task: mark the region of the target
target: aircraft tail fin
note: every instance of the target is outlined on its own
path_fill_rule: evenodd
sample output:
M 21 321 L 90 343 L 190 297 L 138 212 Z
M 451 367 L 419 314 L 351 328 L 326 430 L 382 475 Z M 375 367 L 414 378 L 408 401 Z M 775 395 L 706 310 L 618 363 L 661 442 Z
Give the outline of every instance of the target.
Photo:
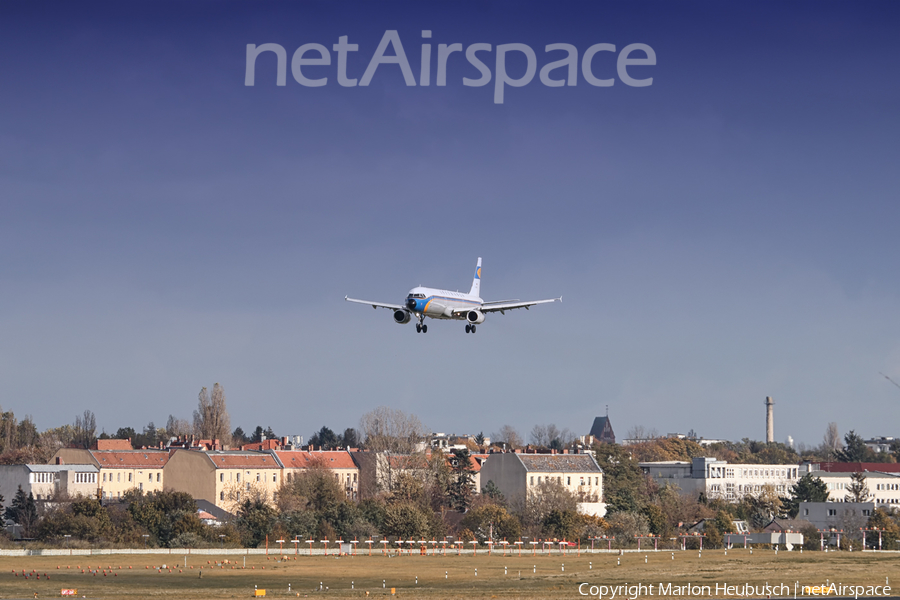
M 472 285 L 471 289 L 469 293 L 471 296 L 480 297 L 480 284 L 481 276 L 482 258 L 478 256 L 477 264 Z

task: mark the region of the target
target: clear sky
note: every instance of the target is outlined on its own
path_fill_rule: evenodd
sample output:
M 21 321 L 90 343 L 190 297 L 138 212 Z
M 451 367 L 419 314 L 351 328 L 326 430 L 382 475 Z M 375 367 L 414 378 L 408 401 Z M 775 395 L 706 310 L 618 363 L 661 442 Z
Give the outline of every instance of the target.
M 900 36 L 900 5 L 894 2 L 200 2 L 1 2 L 0 11 L 0 407 L 33 417 L 40 429 L 68 423 L 89 408 L 106 431 L 191 415 L 201 386 L 224 384 L 234 427 L 271 426 L 280 436 L 356 426 L 360 415 L 382 404 L 416 413 L 433 431 L 490 433 L 509 423 L 526 434 L 534 424 L 554 423 L 582 434 L 607 408 L 619 438 L 633 426 L 726 439 L 764 439 L 764 396 L 775 397 L 776 439 L 818 444 L 829 421 L 867 436 L 899 435 L 900 391 L 879 373 L 900 381 L 900 202 Z M 415 284 L 468 290 L 477 256 L 484 257 L 482 296 L 488 300 L 564 297 L 564 303 L 488 317 L 474 337 L 460 323 L 431 321 L 426 336 L 392 322 L 390 312 L 345 303 L 344 296 L 399 303 Z M 346 77 L 361 80 L 385 32 L 397 30 L 415 82 L 420 84 L 422 44 L 431 44 L 430 86 L 408 85 L 398 64 L 380 64 L 366 86 L 342 87 L 335 45 L 348 36 Z M 495 103 L 498 45 L 525 44 L 536 52 L 536 74 L 527 86 L 504 86 L 503 104 Z M 545 51 L 547 44 L 571 44 L 578 51 L 575 86 L 547 87 L 538 72 L 567 53 Z M 245 86 L 246 45 L 271 43 L 287 50 L 286 86 L 277 86 L 275 53 L 258 57 L 255 86 Z M 331 50 L 331 65 L 300 65 L 304 77 L 328 79 L 321 87 L 302 86 L 292 75 L 291 58 L 304 43 Z M 632 88 L 617 74 L 617 52 L 635 43 L 651 46 L 657 64 L 629 66 L 628 75 L 653 85 Z M 593 87 L 582 74 L 582 56 L 594 44 L 613 44 L 617 51 L 596 53 L 592 75 L 615 80 L 611 87 Z M 473 43 L 492 46 L 478 54 L 493 78 L 486 86 L 465 86 L 482 75 L 464 54 Z M 446 86 L 436 86 L 438 45 L 457 43 L 464 49 L 447 57 Z M 525 53 L 511 49 L 505 63 L 510 79 L 526 75 Z

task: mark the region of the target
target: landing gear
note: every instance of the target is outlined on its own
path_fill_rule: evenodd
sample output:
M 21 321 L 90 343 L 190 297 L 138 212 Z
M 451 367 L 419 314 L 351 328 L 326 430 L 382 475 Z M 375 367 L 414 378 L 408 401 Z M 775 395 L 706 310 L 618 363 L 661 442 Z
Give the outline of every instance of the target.
M 420 322 L 416 324 L 416 329 L 417 333 L 427 333 L 427 325 L 420 321 Z
M 476 330 L 476 326 L 467 324 L 465 329 L 466 331 L 466 333 L 472 333 L 474 334 Z

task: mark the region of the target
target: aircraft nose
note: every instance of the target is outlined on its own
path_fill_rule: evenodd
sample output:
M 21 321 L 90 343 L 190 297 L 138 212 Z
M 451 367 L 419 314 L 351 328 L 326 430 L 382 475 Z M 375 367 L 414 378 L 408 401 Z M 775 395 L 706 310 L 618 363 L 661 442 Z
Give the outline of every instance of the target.
M 415 310 L 416 306 L 416 300 L 412 298 L 409 298 L 406 303 L 406 306 L 411 310 Z

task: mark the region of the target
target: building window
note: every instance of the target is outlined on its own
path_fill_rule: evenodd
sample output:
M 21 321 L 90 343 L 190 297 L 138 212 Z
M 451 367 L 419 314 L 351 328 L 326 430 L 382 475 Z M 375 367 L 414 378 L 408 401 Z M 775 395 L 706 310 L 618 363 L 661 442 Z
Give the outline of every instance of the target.
M 273 472 L 272 476 L 272 480 L 274 484 L 277 480 L 276 479 L 277 474 Z
M 571 478 L 569 475 L 567 478 L 567 483 L 566 483 L 567 485 L 571 485 Z
M 258 483 L 259 482 L 261 481 L 261 477 L 260 473 L 257 473 L 256 479 Z
M 223 501 L 224 501 L 225 497 L 224 491 L 221 491 L 220 494 L 220 500 Z
M 161 481 L 161 473 L 158 472 L 157 474 L 156 481 L 159 482 Z
M 117 482 L 121 482 L 121 473 L 117 473 Z
M 142 491 L 143 491 L 143 483 L 139 483 L 139 490 Z
M 132 475 L 134 474 L 130 473 L 128 475 L 128 482 L 132 482 Z
M 240 480 L 240 473 L 237 473 L 236 476 L 236 480 L 239 484 Z
M 837 512 L 836 509 L 828 509 L 828 516 L 836 516 Z
M 105 472 L 102 476 L 102 480 L 105 484 L 106 480 L 106 474 Z
M 220 473 L 220 482 L 224 482 L 224 473 Z
M 152 473 L 148 473 L 148 477 L 150 482 L 154 481 L 153 480 L 153 475 Z

